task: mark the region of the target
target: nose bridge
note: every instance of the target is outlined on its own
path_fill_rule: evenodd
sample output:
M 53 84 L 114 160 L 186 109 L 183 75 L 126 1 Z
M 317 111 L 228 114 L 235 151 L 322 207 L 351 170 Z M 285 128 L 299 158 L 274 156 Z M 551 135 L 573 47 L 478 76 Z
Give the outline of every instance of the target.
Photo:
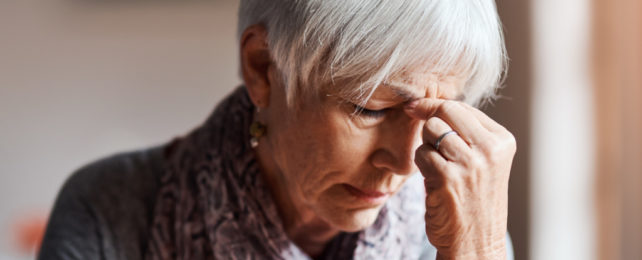
M 382 129 L 382 137 L 380 142 L 380 148 L 385 155 L 391 158 L 381 159 L 387 162 L 387 167 L 394 172 L 398 174 L 408 174 L 414 172 L 415 168 L 414 159 L 414 155 L 419 143 L 421 130 L 421 122 L 404 115 L 400 118 L 391 122 Z

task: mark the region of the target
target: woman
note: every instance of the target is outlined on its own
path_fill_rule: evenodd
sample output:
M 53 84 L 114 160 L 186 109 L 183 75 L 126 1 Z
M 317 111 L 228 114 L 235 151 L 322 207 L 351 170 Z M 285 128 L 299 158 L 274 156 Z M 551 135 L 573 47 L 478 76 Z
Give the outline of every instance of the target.
M 239 13 L 239 44 L 242 76 L 245 84 L 220 103 L 205 123 L 186 136 L 160 147 L 114 156 L 82 168 L 67 181 L 57 200 L 40 253 L 39 259 L 347 259 L 499 259 L 512 258 L 510 244 L 506 237 L 507 187 L 516 142 L 509 132 L 472 106 L 492 97 L 504 70 L 505 54 L 500 26 L 493 0 L 447 1 L 425 0 L 399 1 L 342 1 L 242 0 Z

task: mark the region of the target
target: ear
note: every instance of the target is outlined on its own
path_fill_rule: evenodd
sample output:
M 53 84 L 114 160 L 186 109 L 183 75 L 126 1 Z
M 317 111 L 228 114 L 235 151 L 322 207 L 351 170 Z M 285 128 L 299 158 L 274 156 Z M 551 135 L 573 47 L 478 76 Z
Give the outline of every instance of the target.
M 240 52 L 242 76 L 251 99 L 255 106 L 259 108 L 264 108 L 269 105 L 270 95 L 271 86 L 273 82 L 270 76 L 273 68 L 273 64 L 267 42 L 267 32 L 262 25 L 254 25 L 247 28 L 243 33 L 240 40 Z

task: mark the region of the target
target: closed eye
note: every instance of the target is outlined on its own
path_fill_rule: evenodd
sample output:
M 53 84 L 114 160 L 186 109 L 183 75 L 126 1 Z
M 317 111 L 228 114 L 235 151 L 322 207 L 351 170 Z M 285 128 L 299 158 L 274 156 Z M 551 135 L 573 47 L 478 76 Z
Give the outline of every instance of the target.
M 371 110 L 360 106 L 355 104 L 353 104 L 356 110 L 356 114 L 368 117 L 377 118 L 384 116 L 389 109 L 388 108 L 379 110 Z

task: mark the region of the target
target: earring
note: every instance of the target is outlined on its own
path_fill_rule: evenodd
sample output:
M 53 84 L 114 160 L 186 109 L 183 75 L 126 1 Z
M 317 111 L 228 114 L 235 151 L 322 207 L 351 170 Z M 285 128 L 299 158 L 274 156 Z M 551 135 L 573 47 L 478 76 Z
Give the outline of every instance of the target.
M 249 131 L 251 136 L 250 143 L 252 148 L 256 148 L 258 146 L 259 142 L 259 138 L 265 135 L 267 130 L 267 126 L 257 121 L 254 121 L 251 125 Z
M 259 139 L 266 134 L 267 129 L 266 125 L 258 121 L 254 121 L 250 126 L 249 132 L 251 136 L 250 141 L 251 146 L 252 148 L 256 148 L 257 147 L 259 143 Z M 257 105 L 256 109 L 256 113 L 262 112 L 261 111 L 260 106 L 259 108 Z

